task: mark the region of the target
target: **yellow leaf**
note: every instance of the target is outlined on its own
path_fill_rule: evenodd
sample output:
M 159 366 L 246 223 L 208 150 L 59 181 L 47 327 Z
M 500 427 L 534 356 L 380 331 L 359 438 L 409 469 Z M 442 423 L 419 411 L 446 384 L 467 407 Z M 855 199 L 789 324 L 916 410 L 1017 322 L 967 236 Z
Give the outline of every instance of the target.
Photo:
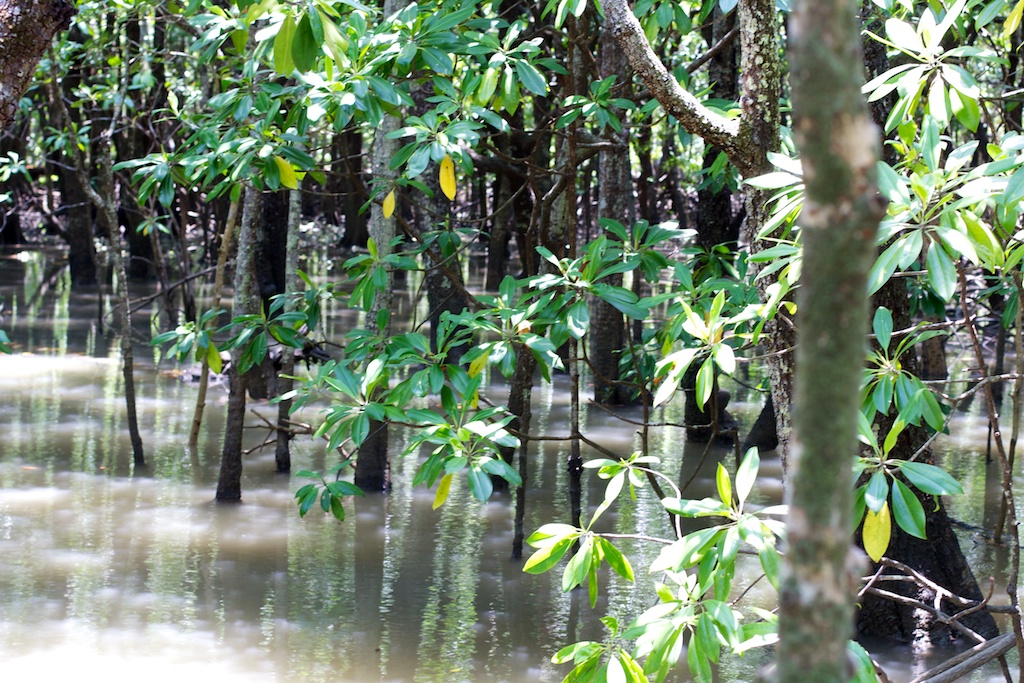
M 470 363 L 469 372 L 470 377 L 477 377 L 486 365 L 490 354 L 483 354 Z
M 453 475 L 449 472 L 440 480 L 433 504 L 433 509 L 436 510 L 445 503 L 449 495 L 451 483 Z
M 891 518 L 887 500 L 879 512 L 875 513 L 867 508 L 863 529 L 863 538 L 864 548 L 873 561 L 878 562 L 887 550 L 891 537 Z
M 454 166 L 453 160 L 450 155 L 446 155 L 441 161 L 439 179 L 441 188 L 444 193 L 450 200 L 454 200 L 456 193 L 456 184 Z
M 219 352 L 214 344 L 212 343 L 208 346 L 207 353 L 207 364 L 210 370 L 217 374 L 221 373 L 223 368 L 222 359 Z
M 281 182 L 281 185 L 289 189 L 298 189 L 298 179 L 294 170 L 288 161 L 279 156 L 274 156 L 273 158 L 278 168 Z
M 394 189 L 384 198 L 382 207 L 383 217 L 386 219 L 391 217 L 395 211 L 396 199 Z
M 1022 20 L 1022 13 L 1024 13 L 1024 0 L 1019 0 L 1007 17 L 1004 24 L 1003 37 L 1005 39 L 1010 37 L 1017 29 L 1020 25 Z

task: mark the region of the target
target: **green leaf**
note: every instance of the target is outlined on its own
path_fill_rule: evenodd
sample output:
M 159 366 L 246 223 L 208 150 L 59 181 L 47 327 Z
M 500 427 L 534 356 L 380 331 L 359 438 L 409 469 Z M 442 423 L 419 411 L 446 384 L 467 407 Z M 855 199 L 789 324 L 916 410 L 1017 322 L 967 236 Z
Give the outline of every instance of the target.
M 759 452 L 757 447 L 751 447 L 746 453 L 736 473 L 736 495 L 741 506 L 751 491 L 759 470 Z
M 945 302 L 949 302 L 955 293 L 957 285 L 957 274 L 955 265 L 939 244 L 933 243 L 929 249 L 926 258 L 926 266 L 928 273 L 928 281 L 933 291 Z
M 897 525 L 907 533 L 921 539 L 926 539 L 925 526 L 925 512 L 919 500 L 910 489 L 899 480 L 894 478 L 892 485 L 893 512 Z
M 620 576 L 629 581 L 633 582 L 635 579 L 632 567 L 625 555 L 608 540 L 602 538 L 598 538 L 604 558 L 612 569 Z
M 869 510 L 873 512 L 878 513 L 886 503 L 889 492 L 889 488 L 886 473 L 882 470 L 878 470 L 873 474 L 869 480 L 865 494 L 865 501 Z
M 546 95 L 548 91 L 547 83 L 543 75 L 531 64 L 524 60 L 517 60 L 515 64 L 515 70 L 518 78 L 522 85 L 535 94 L 542 96 Z
M 906 461 L 900 461 L 893 463 L 899 466 L 901 471 L 910 483 L 923 492 L 932 495 L 947 495 L 962 494 L 963 490 L 959 483 L 945 471 L 938 467 L 925 463 Z
M 574 532 L 572 535 L 564 537 L 553 543 L 542 547 L 532 555 L 528 559 L 523 568 L 524 572 L 535 574 L 540 574 L 546 572 L 558 563 L 572 546 L 577 537 Z
M 899 436 L 905 428 L 907 424 L 900 418 L 896 419 L 885 438 L 883 445 L 883 454 L 887 456 L 892 451 L 895 446 Z
M 886 34 L 890 41 L 899 48 L 903 50 L 918 54 L 924 51 L 924 45 L 915 28 L 908 23 L 895 18 L 890 18 L 885 23 Z
M 292 45 L 297 26 L 292 16 L 288 15 L 283 21 L 275 38 L 273 50 L 274 68 L 277 73 L 282 76 L 290 76 L 296 67 L 292 55 Z
M 703 411 L 704 407 L 710 398 L 714 387 L 714 367 L 713 358 L 708 357 L 703 363 L 698 371 L 695 388 L 697 396 L 698 407 Z
M 468 473 L 468 478 L 470 491 L 475 498 L 482 502 L 486 502 L 490 497 L 493 491 L 493 484 L 489 474 L 479 467 L 475 466 L 470 466 Z
M 758 552 L 759 560 L 766 577 L 771 585 L 778 591 L 780 584 L 780 573 L 781 559 L 778 551 L 773 544 L 769 543 L 763 546 Z
M 207 349 L 206 357 L 208 368 L 216 374 L 220 374 L 222 372 L 223 366 L 222 360 L 219 352 L 215 344 L 210 343 Z
M 699 500 L 685 499 L 667 497 L 661 500 L 663 505 L 670 512 L 681 516 L 690 518 L 712 516 L 728 516 L 731 509 L 726 503 L 710 497 Z
M 315 66 L 317 58 L 320 52 L 320 45 L 316 42 L 308 14 L 304 14 L 296 27 L 292 42 L 291 55 L 295 68 L 302 72 L 311 71 Z
M 718 492 L 722 503 L 728 506 L 732 506 L 732 487 L 730 477 L 728 472 L 722 463 L 718 463 L 716 471 L 716 483 Z
M 576 339 L 581 339 L 586 333 L 589 327 L 590 315 L 586 301 L 580 300 L 573 304 L 566 313 L 566 322 L 568 326 L 569 333 Z
M 881 306 L 875 310 L 873 325 L 873 330 L 879 345 L 883 351 L 887 351 L 889 346 L 894 325 L 892 315 L 888 308 Z
M 681 539 L 662 549 L 658 556 L 649 568 L 652 573 L 665 570 L 676 571 L 696 565 L 703 556 L 703 552 L 722 530 L 718 527 L 713 527 L 696 531 L 685 536 Z

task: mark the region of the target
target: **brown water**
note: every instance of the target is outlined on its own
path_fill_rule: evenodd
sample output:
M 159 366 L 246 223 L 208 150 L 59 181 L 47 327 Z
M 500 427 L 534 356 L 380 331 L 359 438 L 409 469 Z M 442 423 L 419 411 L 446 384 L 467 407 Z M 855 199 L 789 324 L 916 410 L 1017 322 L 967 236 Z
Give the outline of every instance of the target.
M 603 636 L 598 617 L 610 612 L 625 622 L 648 606 L 649 592 L 602 575 L 602 599 L 593 611 L 579 592 L 560 593 L 560 572 L 529 576 L 510 557 L 513 511 L 507 494 L 480 505 L 458 484 L 443 509 L 432 511 L 433 493 L 410 485 L 418 463 L 414 457 L 394 461 L 394 492 L 352 501 L 344 524 L 314 512 L 300 520 L 291 496 L 305 481 L 275 474 L 271 449 L 246 457 L 242 506 L 216 506 L 213 499 L 227 387 L 212 386 L 200 450 L 195 460 L 184 453 L 196 387 L 172 375 L 173 362 L 156 366 L 146 314 L 136 317 L 139 408 L 148 465 L 133 469 L 125 424 L 117 339 L 97 321 L 101 301 L 109 312 L 109 295 L 68 285 L 66 274 L 49 279 L 44 255 L 28 254 L 0 263 L 0 293 L 6 305 L 3 326 L 18 345 L 15 356 L 0 356 L 0 637 L 0 679 L 93 675 L 108 681 L 345 681 L 556 681 L 568 670 L 548 663 L 552 654 L 570 641 Z M 533 444 L 527 530 L 550 521 L 567 521 L 566 447 L 558 441 Z M 700 459 L 702 447 L 686 444 L 679 430 L 653 430 L 652 448 L 673 478 L 688 478 Z M 536 391 L 535 430 L 550 434 L 565 433 L 568 419 L 564 378 Z M 609 526 L 620 532 L 668 533 L 662 507 L 648 495 L 608 519 Z M 965 521 L 981 525 L 986 514 L 983 461 L 952 457 L 970 494 L 953 511 Z M 636 447 L 634 429 L 593 410 L 584 414 L 590 437 L 624 455 Z M 325 469 L 334 464 L 321 443 L 302 437 L 293 442 L 293 469 Z M 900 650 L 879 653 L 895 680 L 904 680 L 933 663 Z M 716 461 L 735 467 L 732 456 L 716 449 L 702 466 L 688 496 L 710 495 Z M 726 661 L 718 674 L 723 681 L 753 680 L 764 655 Z M 765 456 L 758 499 L 774 502 L 781 492 L 777 461 Z M 998 556 L 985 543 L 964 545 L 982 571 L 997 570 Z M 587 476 L 586 501 L 591 508 L 602 499 L 601 481 Z M 253 448 L 268 436 L 252 415 L 247 440 Z M 977 452 L 978 443 L 949 442 L 946 450 Z M 253 410 L 269 417 L 277 408 L 257 402 Z M 749 421 L 755 406 L 740 403 L 737 411 Z M 758 585 L 747 598 L 768 604 Z M 340 332 L 353 321 L 338 317 L 333 323 Z M 501 386 L 493 388 L 492 399 L 504 402 Z M 638 571 L 638 583 L 649 587 L 651 579 Z M 636 549 L 649 560 L 658 549 Z M 680 422 L 673 405 L 665 417 Z

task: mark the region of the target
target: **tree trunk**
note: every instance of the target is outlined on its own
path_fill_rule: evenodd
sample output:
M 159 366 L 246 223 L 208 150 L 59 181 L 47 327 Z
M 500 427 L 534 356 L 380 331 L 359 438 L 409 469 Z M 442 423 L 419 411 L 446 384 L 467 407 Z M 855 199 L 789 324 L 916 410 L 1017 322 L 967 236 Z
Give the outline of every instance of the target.
M 605 404 L 623 405 L 631 401 L 630 387 L 620 384 L 619 361 L 629 341 L 624 315 L 612 305 L 599 298 L 591 302 L 591 330 L 595 332 L 589 335 L 589 361 L 594 373 L 594 402 Z M 619 221 L 629 231 L 636 219 L 636 204 L 633 198 L 633 181 L 631 173 L 629 141 L 630 130 L 624 126 L 619 133 L 608 127 L 604 136 L 615 144 L 614 149 L 602 150 L 598 156 L 598 205 L 599 217 Z M 599 59 L 601 76 L 618 75 L 617 82 L 627 88 L 626 96 L 631 88 L 632 76 L 626 57 L 616 44 L 610 31 L 602 29 L 599 41 Z M 623 279 L 620 272 L 605 280 L 611 286 L 621 286 Z M 641 277 L 638 271 L 633 277 Z
M 67 29 L 75 12 L 74 5 L 66 0 L 0 0 L 0 129 L 6 128 L 17 113 L 19 100 L 34 76 L 36 66 L 48 49 L 55 34 L 60 30 Z
M 238 222 L 239 201 L 232 201 L 220 241 L 221 242 L 215 270 L 214 282 L 211 294 L 211 309 L 216 310 L 220 308 L 227 259 L 235 233 L 235 228 Z M 202 360 L 199 384 L 188 445 L 189 454 L 197 458 L 198 438 L 205 406 L 209 377 L 209 367 L 208 358 L 204 356 Z
M 229 370 L 229 396 L 220 471 L 216 495 L 217 502 L 241 502 L 242 449 L 247 383 L 247 375 L 259 370 L 255 368 L 244 375 L 239 372 L 240 351 L 234 349 Z M 262 210 L 262 194 L 256 189 L 249 187 L 244 190 L 244 195 L 237 253 L 235 262 L 233 316 L 258 313 L 260 302 L 256 271 L 257 232 Z
M 336 136 L 332 145 L 332 153 L 336 156 L 331 168 L 335 175 L 331 187 L 340 194 L 340 216 L 343 220 L 344 230 L 340 245 L 345 248 L 362 248 L 366 246 L 368 234 L 366 213 L 360 213 L 360 209 L 367 199 L 365 192 L 365 179 L 363 169 L 363 134 L 355 127 L 344 130 Z
M 76 285 L 90 286 L 98 283 L 98 268 L 94 238 L 94 213 L 84 186 L 89 181 L 88 172 L 82 176 L 77 172 L 75 161 L 68 162 L 53 163 L 60 190 L 60 205 L 56 213 L 65 217 L 62 235 L 68 246 L 68 260 L 72 283 Z M 84 76 L 80 58 L 76 58 L 68 67 L 62 82 L 48 86 L 48 92 L 50 99 L 49 116 L 51 124 L 61 129 L 68 128 L 77 131 L 84 121 L 80 109 L 69 110 L 63 99 L 84 81 Z
M 781 70 L 778 16 L 773 0 L 740 0 L 737 9 L 737 20 L 741 43 L 741 71 L 744 75 L 740 97 L 740 116 L 738 120 L 727 119 L 704 107 L 693 95 L 682 88 L 653 51 L 640 25 L 625 0 L 605 0 L 602 4 L 609 27 L 637 74 L 666 111 L 677 119 L 687 131 L 703 138 L 706 145 L 714 146 L 724 151 L 743 177 L 748 178 L 768 172 L 771 168 L 766 155 L 779 146 L 779 101 L 781 94 Z M 785 468 L 790 420 L 792 369 L 789 354 L 794 342 L 792 327 L 777 320 L 767 325 L 762 339 L 775 407 L 781 457 Z M 751 188 L 746 195 L 746 216 L 743 235 L 754 253 L 764 247 L 759 233 L 770 213 L 766 205 L 772 193 Z
M 723 14 L 717 6 L 713 11 L 711 20 L 703 32 L 709 48 L 722 43 L 724 47 L 714 54 L 709 63 L 708 79 L 711 84 L 711 97 L 735 101 L 739 95 L 738 71 L 739 67 L 739 41 L 727 38 L 736 25 L 736 13 Z M 730 249 L 735 249 L 739 236 L 739 223 L 734 220 L 732 205 L 732 193 L 728 185 L 716 186 L 710 184 L 698 190 L 696 210 L 697 244 L 708 251 L 721 244 L 730 243 Z M 706 149 L 703 159 L 704 170 L 708 170 L 722 152 L 718 147 L 711 146 Z M 706 177 L 704 182 L 708 183 L 713 179 Z
M 388 429 L 386 423 L 371 421 L 369 435 L 359 448 L 355 466 L 354 483 L 365 491 L 386 491 L 390 489 L 390 465 L 388 457 Z M 388 133 L 399 129 L 400 120 L 395 116 L 385 114 L 375 133 L 372 157 L 372 176 L 385 184 L 397 178 L 397 173 L 390 168 L 390 160 L 400 147 L 400 141 L 388 137 Z M 382 336 L 388 336 L 390 329 L 390 313 L 392 309 L 394 281 L 394 272 L 388 269 L 384 287 L 376 292 L 373 303 L 366 315 L 366 329 Z M 396 217 L 385 218 L 380 203 L 374 202 L 371 206 L 371 212 L 368 226 L 369 238 L 373 240 L 381 257 L 391 253 L 391 242 L 396 234 Z M 388 17 L 400 8 L 398 0 L 384 0 L 383 15 Z
M 286 292 L 302 292 L 302 281 L 298 274 L 299 246 L 298 241 L 301 216 L 302 197 L 300 191 L 292 190 L 289 199 L 285 272 Z M 292 399 L 281 400 L 278 406 L 278 429 L 275 450 L 276 472 L 285 473 L 290 472 L 291 464 L 290 444 L 291 434 L 289 420 Z M 282 394 L 289 392 L 292 388 L 293 381 L 287 378 L 294 374 L 295 360 L 294 350 L 283 346 L 282 353 L 280 377 L 278 381 L 278 392 Z M 283 311 L 288 312 L 295 310 L 295 304 L 288 302 Z
M 851 553 L 852 460 L 857 452 L 857 424 L 867 322 L 866 276 L 873 259 L 875 235 L 885 207 L 878 201 L 874 167 L 879 154 L 878 135 L 860 91 L 863 79 L 856 6 L 841 0 L 800 0 L 789 24 L 795 132 L 803 163 L 806 197 L 801 222 L 804 245 L 799 305 L 801 324 L 797 360 L 794 435 L 790 450 L 787 536 L 788 546 L 780 589 L 778 676 L 779 683 L 844 683 L 851 678 L 845 644 L 850 636 L 859 563 Z

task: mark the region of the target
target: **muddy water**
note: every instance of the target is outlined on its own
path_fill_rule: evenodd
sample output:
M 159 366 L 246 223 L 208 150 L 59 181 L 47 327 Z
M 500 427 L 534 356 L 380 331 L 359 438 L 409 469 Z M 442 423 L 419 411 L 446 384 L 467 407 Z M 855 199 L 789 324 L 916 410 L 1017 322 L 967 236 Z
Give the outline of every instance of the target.
M 185 449 L 196 389 L 145 346 L 151 326 L 145 310 L 136 317 L 139 409 L 148 462 L 146 468 L 133 468 L 125 424 L 117 340 L 97 314 L 110 309 L 109 295 L 94 289 L 70 288 L 66 274 L 54 274 L 41 254 L 25 254 L 0 262 L 0 294 L 5 304 L 3 326 L 17 345 L 16 355 L 0 357 L 0 652 L 0 681 L 90 674 L 108 681 L 330 681 L 556 681 L 568 670 L 550 664 L 550 656 L 567 642 L 602 638 L 599 617 L 609 612 L 625 622 L 647 607 L 648 593 L 602 574 L 602 597 L 593 611 L 581 593 L 560 593 L 560 572 L 531 577 L 510 557 L 513 511 L 507 494 L 481 505 L 457 484 L 447 504 L 435 512 L 432 492 L 411 486 L 418 459 L 395 460 L 393 493 L 353 500 L 343 524 L 315 512 L 300 520 L 291 496 L 305 480 L 274 474 L 272 449 L 246 456 L 242 506 L 216 506 L 213 499 L 227 387 L 212 386 L 199 453 L 190 458 Z M 549 521 L 567 521 L 566 447 L 559 441 L 532 445 L 527 530 Z M 651 447 L 677 482 L 699 469 L 688 496 L 710 495 L 717 461 L 736 466 L 729 453 L 686 444 L 678 429 L 653 429 Z M 607 516 L 606 527 L 623 533 L 668 534 L 662 508 L 647 494 L 636 505 Z M 535 430 L 550 434 L 565 434 L 568 417 L 564 379 L 536 391 Z M 958 455 L 978 445 L 950 443 L 950 459 L 964 463 L 964 484 L 974 487 L 962 509 L 966 522 L 984 523 L 984 460 Z M 607 447 L 626 454 L 637 446 L 634 428 L 585 409 L 589 435 Z M 293 442 L 293 470 L 329 468 L 334 462 L 321 443 L 302 437 Z M 768 504 L 782 495 L 778 462 L 766 456 L 757 500 Z M 753 680 L 763 655 L 722 663 L 721 681 Z M 891 650 L 878 655 L 904 681 L 928 660 Z M 996 569 L 1000 558 L 984 544 L 967 544 L 979 567 Z M 246 442 L 252 449 L 269 437 L 256 414 L 250 416 Z M 600 481 L 587 477 L 586 502 L 591 509 L 602 499 Z M 769 604 L 757 584 L 746 599 Z M 271 417 L 276 408 L 256 402 L 255 413 Z M 337 318 L 332 323 L 339 335 L 354 321 Z M 749 421 L 755 406 L 739 403 L 738 412 Z M 501 386 L 493 387 L 492 399 L 504 402 Z M 682 421 L 673 406 L 664 419 Z M 634 549 L 651 558 L 658 548 Z M 756 575 L 739 577 L 741 587 Z

